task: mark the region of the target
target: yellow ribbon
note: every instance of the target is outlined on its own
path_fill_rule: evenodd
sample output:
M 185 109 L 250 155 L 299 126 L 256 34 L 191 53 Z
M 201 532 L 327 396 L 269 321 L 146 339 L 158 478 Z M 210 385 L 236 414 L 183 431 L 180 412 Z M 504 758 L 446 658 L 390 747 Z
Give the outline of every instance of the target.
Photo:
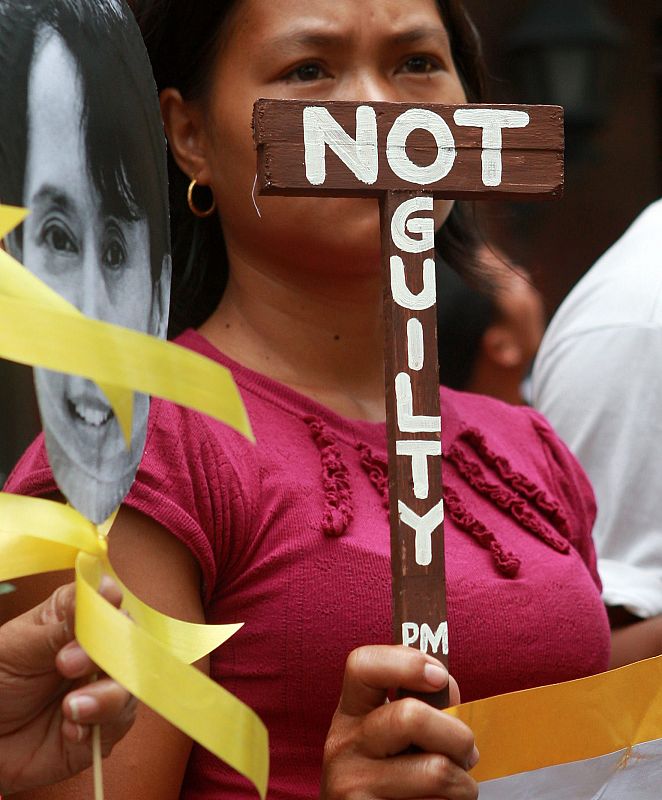
M 105 671 L 147 705 L 251 781 L 264 800 L 268 779 L 268 736 L 265 726 L 251 709 L 190 665 L 232 637 L 242 624 L 209 626 L 189 623 L 165 616 L 143 603 L 120 582 L 108 561 L 106 537 L 113 519 L 98 528 L 72 508 L 52 501 L 0 493 L 0 581 L 61 569 L 76 568 L 76 636 L 91 658 Z M 251 428 L 240 396 L 228 369 L 185 349 L 143 334 L 87 318 L 4 252 L 0 253 L 0 357 L 86 377 L 100 385 L 112 404 L 126 438 L 130 436 L 133 392 L 138 391 L 161 397 L 214 416 L 252 440 Z M 121 587 L 128 618 L 98 595 L 99 579 L 104 572 L 112 576 Z M 25 217 L 25 210 L 0 206 L 0 239 Z
M 82 376 L 95 382 L 103 389 L 113 407 L 126 438 L 130 443 L 132 399 L 135 391 L 156 396 L 201 412 L 220 420 L 253 441 L 250 424 L 239 393 L 229 370 L 201 355 L 170 342 L 112 324 L 88 318 L 33 275 L 6 252 L 0 252 L 0 357 L 26 364 Z M 9 231 L 12 222 L 25 216 L 26 210 L 0 206 L 0 239 Z

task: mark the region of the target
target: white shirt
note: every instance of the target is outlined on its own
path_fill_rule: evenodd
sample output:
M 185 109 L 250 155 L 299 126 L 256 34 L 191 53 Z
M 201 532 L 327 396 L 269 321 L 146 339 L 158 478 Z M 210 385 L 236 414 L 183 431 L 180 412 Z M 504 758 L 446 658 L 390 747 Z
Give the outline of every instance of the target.
M 594 534 L 605 604 L 621 605 L 642 618 L 662 613 L 662 199 L 646 210 L 615 245 L 588 272 L 565 299 L 545 334 L 533 371 L 533 405 L 545 415 L 582 464 L 594 486 L 598 504 L 598 514 Z

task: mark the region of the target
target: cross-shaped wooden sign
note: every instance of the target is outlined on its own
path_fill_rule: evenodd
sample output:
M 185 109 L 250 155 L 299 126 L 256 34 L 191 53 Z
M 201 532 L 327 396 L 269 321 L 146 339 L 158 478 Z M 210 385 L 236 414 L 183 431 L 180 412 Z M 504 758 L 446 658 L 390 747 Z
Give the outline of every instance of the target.
M 254 134 L 258 152 L 258 187 L 262 194 L 378 197 L 381 205 L 382 255 L 384 280 L 385 368 L 388 443 L 394 640 L 430 652 L 447 664 L 448 642 L 445 589 L 441 427 L 437 333 L 433 199 L 533 199 L 561 195 L 563 184 L 563 113 L 561 107 L 485 105 L 450 106 L 373 103 L 258 100 L 254 112 Z M 448 704 L 447 692 L 421 698 L 441 708 Z

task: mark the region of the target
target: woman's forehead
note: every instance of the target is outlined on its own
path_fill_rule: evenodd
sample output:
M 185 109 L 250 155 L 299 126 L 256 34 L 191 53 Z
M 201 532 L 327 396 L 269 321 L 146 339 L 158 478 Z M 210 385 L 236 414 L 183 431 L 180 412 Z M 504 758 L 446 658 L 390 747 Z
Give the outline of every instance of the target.
M 268 32 L 277 32 L 282 35 L 288 32 L 295 36 L 300 31 L 321 25 L 348 32 L 367 29 L 377 35 L 386 31 L 396 32 L 421 25 L 445 29 L 437 0 L 374 0 L 286 0 L 238 0 L 228 20 L 235 32 L 241 31 L 246 35 L 261 36 Z

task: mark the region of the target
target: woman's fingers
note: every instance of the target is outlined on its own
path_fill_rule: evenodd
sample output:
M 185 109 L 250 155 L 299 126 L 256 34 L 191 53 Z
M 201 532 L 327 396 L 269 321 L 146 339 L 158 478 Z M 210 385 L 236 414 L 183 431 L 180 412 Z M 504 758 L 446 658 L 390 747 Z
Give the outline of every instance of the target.
M 90 728 L 95 725 L 102 725 L 102 741 L 104 745 L 104 753 L 109 752 L 112 745 L 128 731 L 134 721 L 137 707 L 137 702 L 128 692 L 110 679 L 102 679 L 71 693 L 63 700 L 62 707 L 64 721 L 62 730 L 65 737 L 72 742 L 77 743 L 88 740 Z
M 414 698 L 405 698 L 376 709 L 366 716 L 363 722 L 363 750 L 366 755 L 375 758 L 387 758 L 401 753 L 414 746 L 428 753 L 442 753 L 463 770 L 471 769 L 477 763 L 478 757 L 472 732 L 464 723 Z
M 64 629 L 68 633 L 62 642 L 62 647 L 56 657 L 56 666 L 61 675 L 69 680 L 73 680 L 89 676 L 98 671 L 97 667 L 77 643 L 72 640 L 74 636 L 75 596 L 75 585 L 69 585 L 58 590 L 53 596 L 53 600 L 58 606 L 58 617 L 65 620 Z M 115 607 L 119 609 L 122 599 L 121 592 L 113 580 L 105 575 L 100 582 L 99 593 Z M 62 592 L 58 601 L 57 597 L 60 592 Z
M 478 786 L 468 773 L 443 755 L 423 753 L 414 755 L 403 755 L 384 761 L 374 762 L 370 770 L 375 774 L 369 780 L 371 796 L 385 800 L 407 800 L 411 798 L 442 798 L 450 800 L 475 800 L 478 796 Z
M 398 689 L 432 693 L 443 689 L 449 682 L 448 672 L 437 659 L 410 648 L 383 645 L 361 647 L 351 653 L 347 662 L 339 712 L 352 716 L 363 716 L 384 703 L 389 691 Z M 459 692 L 455 681 L 450 679 L 451 704 L 459 703 Z

